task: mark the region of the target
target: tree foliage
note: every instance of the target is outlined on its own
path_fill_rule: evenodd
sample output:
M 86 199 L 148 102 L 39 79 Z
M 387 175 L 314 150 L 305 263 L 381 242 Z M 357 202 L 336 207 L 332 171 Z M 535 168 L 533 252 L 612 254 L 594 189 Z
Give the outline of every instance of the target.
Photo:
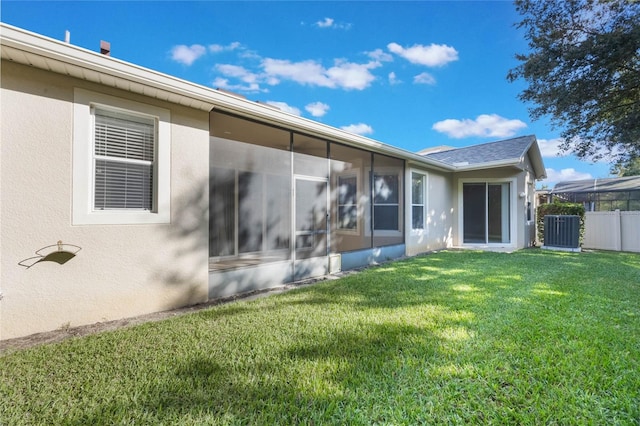
M 529 85 L 519 96 L 522 101 L 534 103 L 529 112 L 533 120 L 549 115 L 553 127 L 562 129 L 563 142 L 561 149 L 572 152 L 582 159 L 599 160 L 606 154 L 620 164 L 640 156 L 640 2 L 631 0 L 515 0 L 515 6 L 523 19 L 517 26 L 523 29 L 531 52 L 515 56 L 522 63 L 508 72 L 508 81 L 524 79 Z
M 640 157 L 636 157 L 624 162 L 617 164 L 612 168 L 612 172 L 616 175 L 620 177 L 636 176 L 640 176 Z

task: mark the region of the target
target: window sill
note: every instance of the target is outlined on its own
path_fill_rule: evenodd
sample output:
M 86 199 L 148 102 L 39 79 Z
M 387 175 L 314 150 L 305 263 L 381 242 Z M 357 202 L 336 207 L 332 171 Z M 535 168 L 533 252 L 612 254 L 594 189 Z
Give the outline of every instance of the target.
M 402 231 L 398 230 L 374 230 L 373 233 L 374 237 L 400 237 L 403 235 Z M 371 236 L 371 232 L 369 230 L 366 234 L 367 238 Z
M 157 224 L 170 223 L 170 216 L 168 212 L 163 213 L 122 211 L 114 212 L 90 212 L 82 213 L 74 212 L 73 223 L 75 225 L 118 225 L 141 224 Z
M 337 234 L 344 235 L 356 236 L 360 235 L 360 233 L 358 229 L 353 230 L 349 229 L 337 229 L 336 232 Z

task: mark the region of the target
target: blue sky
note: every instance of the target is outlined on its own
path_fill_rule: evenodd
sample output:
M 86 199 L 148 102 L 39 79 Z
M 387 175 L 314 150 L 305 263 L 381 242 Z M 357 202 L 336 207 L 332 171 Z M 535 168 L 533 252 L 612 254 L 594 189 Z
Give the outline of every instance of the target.
M 549 178 L 537 184 L 551 187 L 557 181 L 608 177 L 610 164 L 580 161 L 571 155 L 558 156 L 559 129 L 552 129 L 547 119 L 531 122 L 526 106 L 516 96 L 525 86 L 524 82 L 508 83 L 506 73 L 517 64 L 514 54 L 527 52 L 527 43 L 515 25 L 519 17 L 510 1 L 406 1 L 384 2 L 264 1 L 260 2 L 116 1 L 3 1 L 0 10 L 2 22 L 61 40 L 69 30 L 71 44 L 97 51 L 101 40 L 110 41 L 113 57 L 213 88 L 223 88 L 245 95 L 248 99 L 272 103 L 292 113 L 412 151 L 443 145 L 459 147 L 530 134 L 537 135 Z

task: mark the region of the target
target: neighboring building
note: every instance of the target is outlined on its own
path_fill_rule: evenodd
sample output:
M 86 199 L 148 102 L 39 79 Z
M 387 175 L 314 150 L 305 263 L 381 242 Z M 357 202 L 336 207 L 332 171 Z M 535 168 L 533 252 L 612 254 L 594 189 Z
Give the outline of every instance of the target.
M 583 204 L 586 211 L 640 211 L 640 176 L 629 177 L 594 179 L 560 182 L 556 184 L 550 194 L 552 198 L 563 201 Z
M 0 339 L 6 339 L 43 331 L 160 311 L 396 258 L 448 247 L 518 249 L 532 245 L 534 181 L 544 177 L 544 167 L 534 135 L 454 150 L 417 154 L 274 109 L 222 91 L 211 89 L 16 28 L 1 24 L 1 111 L 0 218 L 2 240 L 0 246 Z
M 536 202 L 535 206 L 536 208 L 540 205 L 550 203 L 551 196 L 550 194 L 550 190 L 546 189 L 538 189 L 540 190 L 536 190 Z

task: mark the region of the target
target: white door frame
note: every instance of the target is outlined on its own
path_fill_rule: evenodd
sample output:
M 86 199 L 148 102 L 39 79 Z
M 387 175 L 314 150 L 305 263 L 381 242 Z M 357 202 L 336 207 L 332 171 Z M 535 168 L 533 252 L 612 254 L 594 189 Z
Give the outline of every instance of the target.
M 458 244 L 467 247 L 481 246 L 508 247 L 517 247 L 518 232 L 517 197 L 517 178 L 513 177 L 511 178 L 470 178 L 458 179 Z M 466 183 L 483 183 L 487 184 L 510 183 L 509 205 L 510 235 L 510 243 L 496 243 L 487 241 L 483 244 L 473 243 L 464 243 L 464 214 L 463 185 Z
M 328 272 L 329 264 L 330 238 L 330 191 L 329 178 L 294 174 L 293 177 L 293 185 L 292 192 L 293 196 L 292 209 L 292 221 L 291 228 L 292 242 L 291 246 L 293 263 L 293 274 L 295 279 L 314 276 L 326 275 Z M 325 203 L 326 225 L 324 232 L 326 245 L 324 255 L 301 259 L 297 259 L 297 240 L 298 232 L 297 228 L 296 205 L 298 200 L 296 184 L 298 180 L 311 181 L 325 184 Z

